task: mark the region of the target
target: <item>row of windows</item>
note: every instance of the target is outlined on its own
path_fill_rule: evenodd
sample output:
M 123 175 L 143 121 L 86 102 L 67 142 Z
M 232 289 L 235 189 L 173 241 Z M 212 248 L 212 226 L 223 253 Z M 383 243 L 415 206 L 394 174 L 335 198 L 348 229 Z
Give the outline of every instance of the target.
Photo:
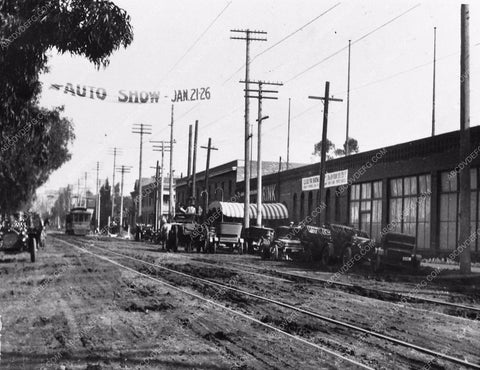
M 226 182 L 224 181 L 220 182 L 216 182 L 209 184 L 209 202 L 217 200 L 223 200 L 228 201 L 233 195 L 235 190 L 233 181 L 229 179 L 228 184 L 228 190 L 226 187 Z M 178 197 L 179 195 L 179 203 L 186 205 L 188 204 L 190 195 L 189 190 L 183 192 L 179 192 Z M 201 194 L 204 189 L 197 186 L 196 191 L 196 199 L 201 199 Z

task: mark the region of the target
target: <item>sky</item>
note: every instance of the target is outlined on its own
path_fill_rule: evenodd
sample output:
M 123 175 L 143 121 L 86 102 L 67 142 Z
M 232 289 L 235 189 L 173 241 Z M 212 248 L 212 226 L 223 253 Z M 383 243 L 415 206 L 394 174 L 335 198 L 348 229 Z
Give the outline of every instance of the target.
M 267 41 L 252 41 L 250 47 L 250 79 L 283 82 L 283 86 L 275 86 L 279 100 L 263 100 L 262 113 L 270 118 L 262 122 L 262 160 L 286 161 L 289 98 L 291 103 L 290 162 L 309 163 L 319 160 L 312 155 L 314 144 L 321 140 L 323 105 L 321 101 L 309 99 L 309 95 L 324 96 L 325 81 L 330 81 L 330 95 L 344 102 L 330 102 L 328 137 L 338 148 L 345 142 L 348 57 L 348 41 L 351 40 L 350 136 L 358 140 L 361 152 L 431 136 L 433 53 L 433 31 L 437 27 L 436 102 L 436 134 L 460 129 L 460 1 L 403 1 L 381 0 L 342 1 L 294 0 L 215 0 L 203 1 L 113 0 L 130 15 L 135 40 L 128 48 L 115 51 L 107 68 L 98 69 L 84 58 L 50 52 L 49 72 L 41 76 L 43 90 L 40 104 L 46 107 L 65 106 L 64 115 L 73 121 L 76 138 L 71 147 L 72 159 L 55 172 L 39 191 L 76 184 L 80 178 L 82 186 L 87 171 L 87 187 L 95 191 L 96 162 L 100 161 L 100 179 L 112 181 L 113 157 L 109 153 L 114 146 L 122 149 L 116 164 L 132 166 L 131 173 L 125 176 L 125 195 L 131 191 L 139 170 L 139 135 L 132 133 L 133 124 L 143 123 L 151 126 L 152 135 L 144 135 L 142 177 L 153 176 L 161 153 L 153 151 L 150 140 L 169 140 L 172 103 L 174 107 L 174 137 L 173 166 L 176 176 L 187 173 L 188 126 L 199 121 L 198 146 L 206 146 L 210 136 L 217 150 L 212 152 L 211 167 L 231 160 L 244 158 L 244 86 L 239 81 L 245 78 L 245 41 L 230 39 L 232 29 L 265 30 Z M 472 3 L 470 7 L 470 47 L 471 127 L 479 124 L 480 106 L 473 103 L 480 100 L 480 4 Z M 133 104 L 119 103 L 118 90 L 160 92 L 159 103 Z M 67 84 L 104 88 L 107 94 L 104 100 L 65 95 L 63 86 Z M 209 88 L 210 100 L 172 102 L 176 90 Z M 254 127 L 253 157 L 256 158 L 256 137 L 257 99 L 250 99 L 250 122 Z M 206 150 L 198 148 L 197 169 L 203 172 L 206 162 Z M 52 84 L 62 84 L 60 91 L 48 87 Z M 168 172 L 168 154 L 164 163 Z

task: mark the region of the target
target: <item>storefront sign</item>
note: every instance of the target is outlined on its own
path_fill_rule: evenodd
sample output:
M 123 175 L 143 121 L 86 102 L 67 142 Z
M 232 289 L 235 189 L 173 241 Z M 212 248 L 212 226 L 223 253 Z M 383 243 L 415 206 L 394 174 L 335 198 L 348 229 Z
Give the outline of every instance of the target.
M 348 183 L 348 170 L 341 170 L 343 171 L 338 171 L 330 173 L 325 173 L 325 180 L 324 184 L 325 188 L 338 186 L 343 185 Z M 319 190 L 320 176 L 318 175 L 306 178 L 302 178 L 302 191 Z
M 330 173 L 326 173 L 325 180 L 325 188 L 338 186 L 343 185 L 348 183 L 348 170 L 341 170 L 343 171 L 339 171 Z
M 275 196 L 276 184 L 270 184 L 272 185 L 264 186 L 263 189 L 262 195 L 264 203 L 265 202 L 274 202 L 276 201 Z
M 318 175 L 314 176 L 306 178 L 302 178 L 302 191 L 317 190 L 319 189 L 319 185 L 320 177 L 321 176 Z

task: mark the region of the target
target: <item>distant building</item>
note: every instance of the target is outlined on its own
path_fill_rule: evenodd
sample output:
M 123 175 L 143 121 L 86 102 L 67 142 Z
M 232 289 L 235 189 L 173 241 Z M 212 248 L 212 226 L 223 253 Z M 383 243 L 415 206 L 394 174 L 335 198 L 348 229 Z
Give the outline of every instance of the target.
M 132 208 L 130 214 L 131 219 L 130 223 L 133 227 L 137 222 L 141 223 L 154 225 L 155 221 L 155 213 L 156 207 L 155 203 L 156 197 L 156 185 L 155 176 L 148 178 L 142 178 L 142 194 L 141 198 L 142 204 L 142 213 L 141 220 L 137 220 L 138 208 L 138 203 L 139 199 L 138 194 L 138 180 L 135 181 L 134 190 L 131 194 L 132 200 Z M 160 220 L 162 215 L 167 217 L 169 213 L 169 204 L 170 196 L 169 181 L 169 177 L 163 177 L 163 208 L 158 212 Z M 173 190 L 175 191 L 175 188 L 177 179 L 173 178 Z M 160 181 L 159 179 L 158 188 L 158 194 L 160 197 Z M 172 207 L 175 207 L 175 192 L 174 195 Z M 160 207 L 160 198 L 158 198 L 158 207 Z

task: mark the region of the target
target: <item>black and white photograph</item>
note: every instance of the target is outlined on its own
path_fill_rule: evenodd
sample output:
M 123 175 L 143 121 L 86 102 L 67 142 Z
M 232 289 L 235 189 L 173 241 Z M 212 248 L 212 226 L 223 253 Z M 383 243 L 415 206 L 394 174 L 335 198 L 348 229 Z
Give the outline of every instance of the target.
M 480 3 L 443 0 L 0 0 L 0 370 L 62 370 L 179 369 L 240 370 L 273 369 L 332 369 L 439 370 L 480 369 L 480 104 L 480 10 Z

